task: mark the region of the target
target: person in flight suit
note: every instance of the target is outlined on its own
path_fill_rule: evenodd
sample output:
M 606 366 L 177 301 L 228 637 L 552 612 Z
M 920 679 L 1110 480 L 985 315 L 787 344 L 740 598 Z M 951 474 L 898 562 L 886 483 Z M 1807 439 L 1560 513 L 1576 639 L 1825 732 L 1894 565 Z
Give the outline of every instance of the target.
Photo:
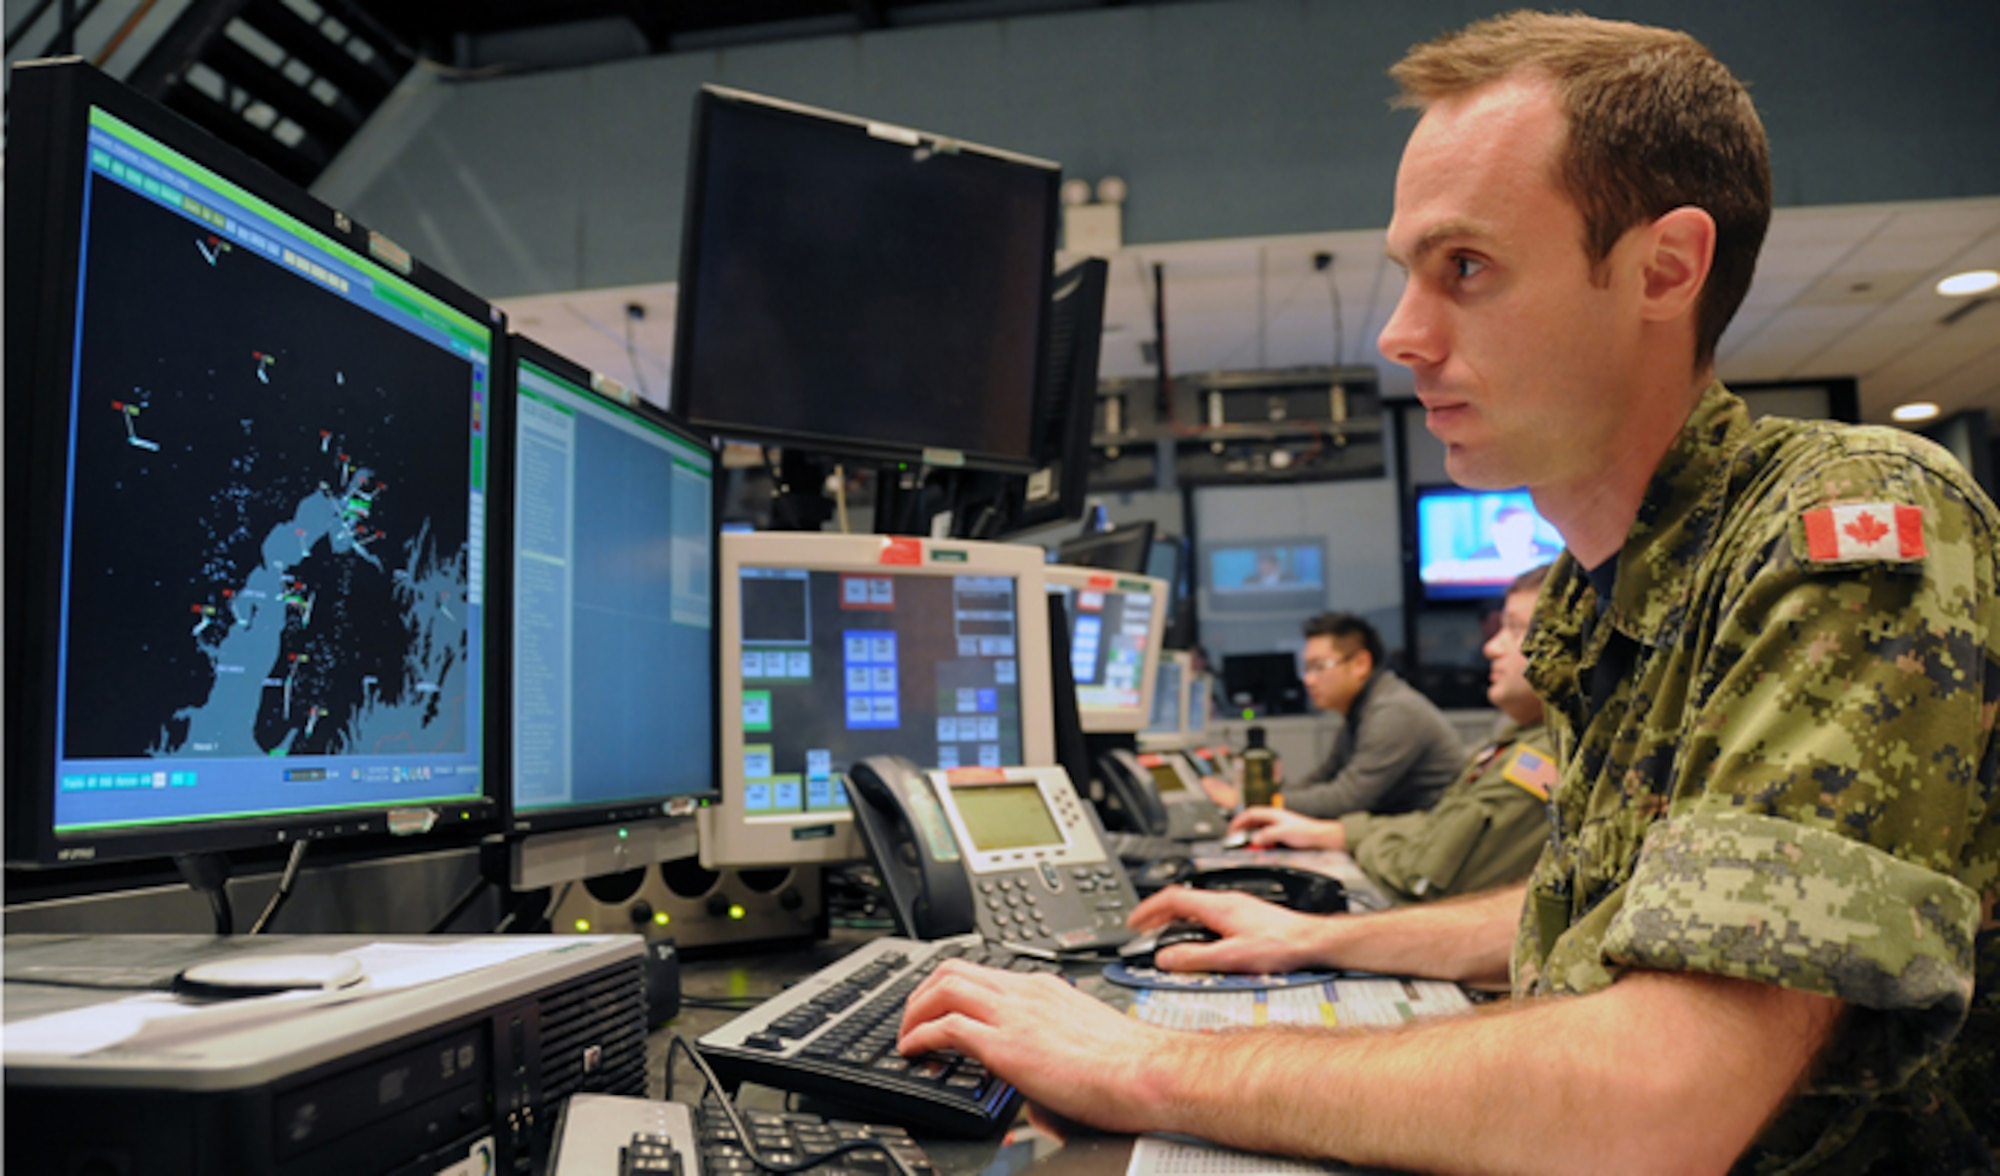
M 946 963 L 906 1000 L 900 1050 L 959 1049 L 1020 1088 L 1043 1114 L 1115 1131 L 1179 1131 L 1234 1145 L 1400 1168 L 1615 1172 L 1991 1172 L 2000 1142 L 2000 745 L 1993 728 L 2000 701 L 2000 512 L 1942 450 L 1897 430 L 1771 420 L 1757 422 L 1714 378 L 1714 347 L 1748 287 L 1770 214 L 1769 147 L 1745 87 L 1690 36 L 1619 22 L 1522 12 L 1491 18 L 1413 49 L 1393 72 L 1419 117 L 1398 172 L 1388 251 L 1410 276 L 1378 346 L 1408 368 L 1453 480 L 1484 489 L 1524 485 L 1565 542 L 1526 640 L 1530 681 L 1544 700 L 1561 770 L 1551 838 L 1526 887 L 1354 916 L 1307 916 L 1244 896 L 1169 887 L 1133 911 L 1134 927 L 1198 918 L 1222 937 L 1161 952 L 1163 968 L 1262 971 L 1325 965 L 1474 982 L 1511 978 L 1514 998 L 1499 1010 L 1379 1032 L 1260 1030 L 1205 1035 L 1141 1024 L 1059 981 Z
M 1547 840 L 1547 802 L 1557 773 L 1546 730 L 1542 703 L 1527 684 L 1521 643 L 1549 568 L 1543 566 L 1519 575 L 1506 592 L 1500 626 L 1483 650 L 1491 664 L 1488 700 L 1506 716 L 1507 727 L 1469 759 L 1437 805 L 1429 811 L 1388 816 L 1356 813 L 1339 820 L 1318 820 L 1283 809 L 1260 808 L 1238 815 L 1230 828 L 1252 830 L 1251 846 L 1346 850 L 1369 877 L 1402 901 L 1427 901 L 1474 893 L 1525 880 Z

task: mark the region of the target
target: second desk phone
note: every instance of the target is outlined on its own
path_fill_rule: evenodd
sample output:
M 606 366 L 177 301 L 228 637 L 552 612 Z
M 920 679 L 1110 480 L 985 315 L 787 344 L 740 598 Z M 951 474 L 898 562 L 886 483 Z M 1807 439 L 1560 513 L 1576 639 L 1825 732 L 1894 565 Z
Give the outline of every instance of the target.
M 1150 752 L 1136 754 L 1116 748 L 1099 759 L 1097 766 L 1111 806 L 1131 827 L 1131 831 L 1181 841 L 1195 841 L 1221 837 L 1228 828 L 1228 815 L 1209 798 L 1190 762 L 1179 754 Z

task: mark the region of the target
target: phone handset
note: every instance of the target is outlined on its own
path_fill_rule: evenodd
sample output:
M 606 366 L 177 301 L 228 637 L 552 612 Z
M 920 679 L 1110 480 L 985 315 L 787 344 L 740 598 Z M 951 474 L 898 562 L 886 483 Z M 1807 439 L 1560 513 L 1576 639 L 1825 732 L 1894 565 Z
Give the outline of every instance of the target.
M 1168 835 L 1169 815 L 1151 775 L 1130 751 L 1114 748 L 1097 761 L 1097 780 L 1093 781 L 1090 798 L 1107 828 L 1157 837 Z
M 914 763 L 902 757 L 878 756 L 861 759 L 847 774 L 846 789 L 858 829 L 890 893 L 901 934 L 927 941 L 975 930 L 973 895 L 959 846 L 928 779 Z

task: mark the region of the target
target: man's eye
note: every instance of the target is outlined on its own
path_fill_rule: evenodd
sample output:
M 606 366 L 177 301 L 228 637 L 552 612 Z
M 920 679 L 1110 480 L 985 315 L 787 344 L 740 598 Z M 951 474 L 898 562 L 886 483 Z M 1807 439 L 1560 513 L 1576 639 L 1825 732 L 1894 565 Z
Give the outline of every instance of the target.
M 1467 279 L 1486 269 L 1486 263 L 1475 258 L 1461 255 L 1452 258 L 1454 276 L 1461 280 Z

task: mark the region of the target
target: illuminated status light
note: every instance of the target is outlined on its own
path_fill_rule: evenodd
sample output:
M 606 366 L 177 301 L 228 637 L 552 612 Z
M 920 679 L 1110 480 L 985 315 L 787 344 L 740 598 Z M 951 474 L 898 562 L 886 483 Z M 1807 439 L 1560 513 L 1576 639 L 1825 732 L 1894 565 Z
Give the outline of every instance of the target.
M 664 911 L 657 911 L 653 916 L 652 922 L 656 925 L 661 926 L 665 926 L 669 924 L 671 920 L 671 915 Z
M 617 831 L 617 836 L 619 840 L 625 840 L 629 838 L 629 832 L 627 828 L 620 827 Z
M 733 920 L 741 920 L 745 918 L 747 914 L 746 908 L 739 904 L 731 904 L 728 910 L 728 917 Z
M 573 927 L 576 932 L 582 934 L 586 934 L 590 932 L 592 928 L 592 924 L 588 918 L 579 917 L 574 922 Z
M 1911 423 L 1929 420 L 1938 416 L 1942 410 L 1935 402 L 1910 402 L 1895 407 L 1891 414 L 1893 420 L 1903 423 Z
M 1254 708 L 1245 708 L 1242 715 L 1243 719 L 1247 721 L 1254 720 L 1255 716 Z

